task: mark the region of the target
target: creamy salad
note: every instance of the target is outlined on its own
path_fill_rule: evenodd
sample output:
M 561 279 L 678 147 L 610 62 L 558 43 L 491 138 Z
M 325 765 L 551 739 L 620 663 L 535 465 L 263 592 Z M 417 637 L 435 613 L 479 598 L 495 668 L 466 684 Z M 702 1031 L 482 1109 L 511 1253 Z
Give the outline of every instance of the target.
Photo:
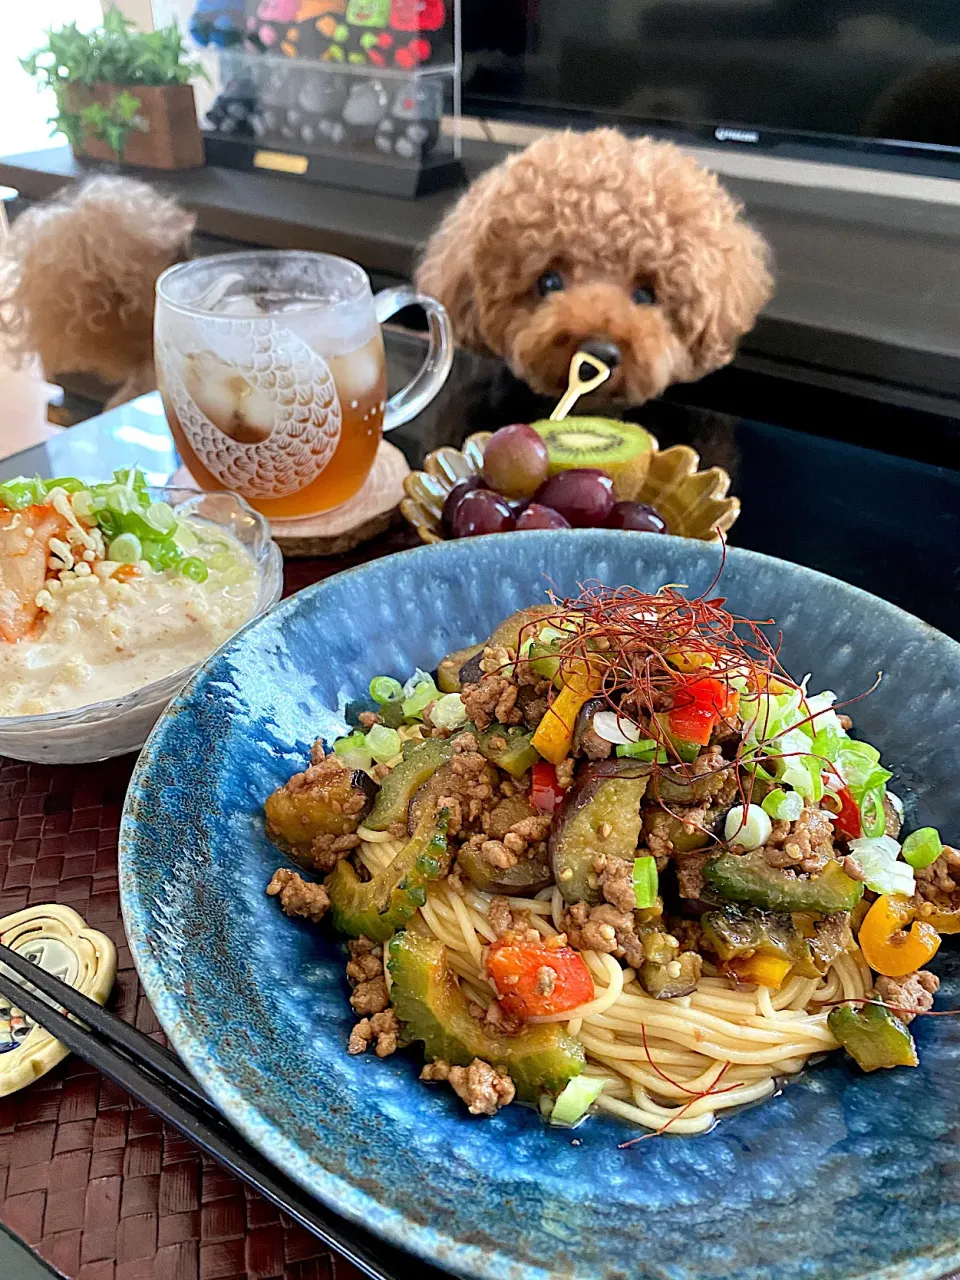
M 21 479 L 0 485 L 0 717 L 63 711 L 118 697 L 186 668 L 212 652 L 254 614 L 259 586 L 257 566 L 241 543 L 224 530 L 194 516 L 180 517 L 165 503 L 153 501 L 139 471 L 116 471 L 113 482 L 89 487 L 71 478 L 48 481 Z

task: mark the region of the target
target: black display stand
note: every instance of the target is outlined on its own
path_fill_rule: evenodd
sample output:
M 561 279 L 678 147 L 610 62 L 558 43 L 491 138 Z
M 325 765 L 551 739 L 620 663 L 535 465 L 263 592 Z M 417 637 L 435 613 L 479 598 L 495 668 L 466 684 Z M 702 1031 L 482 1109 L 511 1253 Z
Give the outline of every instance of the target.
M 304 148 L 287 149 L 248 140 L 221 137 L 214 133 L 204 133 L 205 163 L 230 169 L 288 174 L 302 180 L 389 196 L 412 199 L 447 188 L 461 186 L 467 181 L 462 161 L 448 155 L 416 166 L 378 155 L 367 158 L 332 149 Z

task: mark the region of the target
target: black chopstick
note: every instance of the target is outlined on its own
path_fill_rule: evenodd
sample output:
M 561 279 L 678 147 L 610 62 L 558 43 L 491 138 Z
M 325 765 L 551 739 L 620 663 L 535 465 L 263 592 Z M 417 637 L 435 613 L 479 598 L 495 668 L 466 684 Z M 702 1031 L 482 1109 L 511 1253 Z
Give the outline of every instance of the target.
M 209 1101 L 175 1054 L 106 1010 L 88 997 L 28 960 L 12 949 L 0 943 L 0 960 L 88 1027 L 98 1032 L 104 1039 L 147 1067 L 157 1076 L 169 1082 L 204 1106 L 210 1106 Z
M 393 1280 L 411 1274 L 411 1265 L 422 1280 L 448 1280 L 450 1275 L 379 1240 L 363 1228 L 343 1221 L 328 1211 L 273 1166 L 241 1137 L 205 1098 L 174 1055 L 64 983 L 0 944 L 0 960 L 77 1018 L 68 1017 L 0 970 L 0 994 L 55 1036 L 63 1044 L 98 1069 L 287 1214 L 374 1280 Z

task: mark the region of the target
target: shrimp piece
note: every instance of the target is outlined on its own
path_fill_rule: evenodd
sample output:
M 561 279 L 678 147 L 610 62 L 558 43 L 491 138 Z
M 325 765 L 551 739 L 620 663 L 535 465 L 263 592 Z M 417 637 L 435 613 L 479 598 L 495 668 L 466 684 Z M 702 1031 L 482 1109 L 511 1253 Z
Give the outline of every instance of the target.
M 34 599 L 44 586 L 50 538 L 57 536 L 63 537 L 67 533 L 68 521 L 50 506 L 34 505 L 17 512 L 0 509 L 0 639 L 14 643 L 29 633 L 39 611 Z

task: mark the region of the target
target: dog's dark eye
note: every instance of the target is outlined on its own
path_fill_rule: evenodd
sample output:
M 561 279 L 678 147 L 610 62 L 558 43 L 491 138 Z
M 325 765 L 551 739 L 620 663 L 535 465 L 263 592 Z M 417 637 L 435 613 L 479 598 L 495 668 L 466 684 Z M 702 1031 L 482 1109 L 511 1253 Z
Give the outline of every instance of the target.
M 562 275 L 557 270 L 551 270 L 541 275 L 537 281 L 537 290 L 540 295 L 544 297 L 551 293 L 564 290 L 564 283 Z
M 656 295 L 652 286 L 646 285 L 639 285 L 635 289 L 632 295 L 633 302 L 638 305 L 653 305 L 656 301 Z

